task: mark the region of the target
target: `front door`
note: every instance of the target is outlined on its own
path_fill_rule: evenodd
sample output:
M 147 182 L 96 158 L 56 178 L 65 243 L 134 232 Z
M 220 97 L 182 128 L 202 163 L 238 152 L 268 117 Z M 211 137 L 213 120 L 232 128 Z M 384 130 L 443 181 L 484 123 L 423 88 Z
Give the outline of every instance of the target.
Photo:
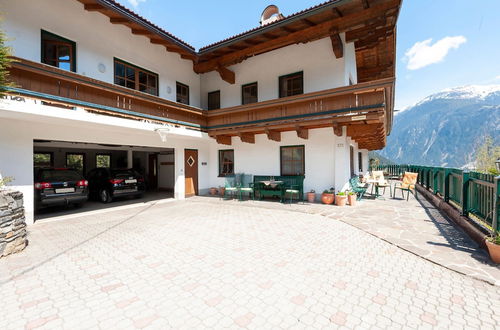
M 149 189 L 154 190 L 156 190 L 158 186 L 158 163 L 157 154 L 149 154 L 148 176 L 149 188 Z
M 198 194 L 198 150 L 192 149 L 185 149 L 184 161 L 185 175 L 185 196 L 190 197 Z

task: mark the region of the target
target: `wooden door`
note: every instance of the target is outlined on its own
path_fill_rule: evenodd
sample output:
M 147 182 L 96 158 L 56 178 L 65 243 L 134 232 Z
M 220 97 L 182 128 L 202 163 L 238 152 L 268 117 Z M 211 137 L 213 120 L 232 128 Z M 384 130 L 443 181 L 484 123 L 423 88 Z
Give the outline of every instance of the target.
M 149 154 L 148 175 L 148 179 L 149 189 L 154 190 L 158 189 L 158 159 L 157 154 Z
M 350 146 L 350 176 L 353 177 L 355 175 L 354 170 L 354 150 L 353 146 Z
M 185 196 L 190 197 L 198 194 L 198 150 L 192 149 L 185 149 L 184 161 L 185 175 Z

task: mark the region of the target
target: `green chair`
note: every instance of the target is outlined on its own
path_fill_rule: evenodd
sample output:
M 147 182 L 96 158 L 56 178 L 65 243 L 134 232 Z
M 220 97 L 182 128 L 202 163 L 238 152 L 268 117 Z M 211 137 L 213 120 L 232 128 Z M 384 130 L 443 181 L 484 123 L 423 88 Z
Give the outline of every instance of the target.
M 255 199 L 254 186 L 253 179 L 253 175 L 249 174 L 242 174 L 240 177 L 239 193 L 239 197 L 241 201 L 243 193 L 247 193 L 249 197 L 250 199 L 250 196 L 253 200 Z
M 225 184 L 224 188 L 225 188 L 223 197 L 226 198 L 227 195 L 230 194 L 233 199 L 235 195 L 239 193 L 238 188 L 236 181 L 237 181 L 235 176 L 227 176 L 225 179 Z
M 286 196 L 286 194 L 289 194 L 290 198 L 289 200 L 291 205 L 294 195 L 297 195 L 297 200 L 303 201 L 303 194 L 300 185 L 291 185 L 286 188 L 284 188 L 283 200 Z
M 360 181 L 358 176 L 354 176 L 356 177 L 352 177 L 349 181 L 351 186 L 351 191 L 355 193 L 356 193 L 358 202 L 360 200 L 361 200 L 365 193 L 366 193 L 367 189 L 366 185 L 362 184 Z

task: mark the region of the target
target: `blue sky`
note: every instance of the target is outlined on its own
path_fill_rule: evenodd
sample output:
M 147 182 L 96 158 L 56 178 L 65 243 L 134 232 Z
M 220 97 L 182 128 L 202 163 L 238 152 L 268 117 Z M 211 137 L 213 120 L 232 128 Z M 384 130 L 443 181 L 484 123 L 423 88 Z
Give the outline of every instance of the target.
M 500 84 L 500 0 L 405 0 L 398 21 L 396 109 L 402 109 L 417 102 L 427 96 L 446 88 L 474 84 Z M 198 49 L 209 44 L 258 26 L 261 12 L 269 4 L 276 4 L 285 16 L 317 4 L 322 0 L 304 0 L 300 1 L 270 0 L 237 1 L 233 0 L 201 1 L 129 0 L 118 0 L 120 2 Z

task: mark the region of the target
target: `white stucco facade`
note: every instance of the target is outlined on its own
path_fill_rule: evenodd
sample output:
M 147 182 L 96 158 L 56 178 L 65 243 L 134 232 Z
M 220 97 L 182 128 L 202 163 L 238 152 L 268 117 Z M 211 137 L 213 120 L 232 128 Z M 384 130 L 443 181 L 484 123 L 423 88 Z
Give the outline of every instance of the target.
M 185 197 L 184 162 L 184 149 L 198 149 L 198 185 L 200 194 L 205 194 L 210 187 L 224 186 L 224 178 L 219 176 L 219 150 L 234 149 L 234 173 L 280 176 L 280 147 L 303 145 L 305 152 L 305 171 L 304 192 L 315 190 L 318 194 L 332 187 L 339 191 L 345 189 L 350 176 L 350 153 L 353 146 L 353 172 L 359 173 L 358 151 L 362 154 L 363 171 L 368 170 L 368 151 L 357 149 L 357 144 L 347 136 L 345 126 L 341 137 L 336 136 L 331 128 L 310 129 L 308 139 L 300 139 L 294 131 L 281 133 L 281 142 L 270 141 L 265 134 L 255 135 L 255 144 L 243 143 L 239 137 L 233 137 L 231 146 L 218 144 L 205 133 L 179 128 L 172 128 L 165 143 L 154 130 L 161 125 L 89 113 L 82 109 L 70 110 L 48 106 L 27 98 L 23 102 L 8 98 L 0 101 L 0 175 L 14 177 L 13 188 L 24 192 L 28 222 L 33 222 L 33 156 L 35 140 L 43 140 L 173 149 L 173 154 L 160 155 L 160 162 L 173 162 L 164 167 L 175 174 L 159 173 L 166 187 L 173 186 L 175 198 L 181 199 Z M 3 26 L 15 56 L 37 62 L 41 62 L 41 31 L 44 30 L 76 42 L 76 73 L 113 84 L 113 58 L 118 58 L 158 74 L 159 78 L 159 97 L 175 101 L 176 80 L 190 87 L 190 106 L 207 108 L 207 93 L 220 90 L 222 108 L 241 105 L 241 85 L 258 82 L 258 101 L 277 99 L 279 95 L 279 77 L 288 74 L 303 71 L 304 93 L 314 92 L 357 83 L 356 60 L 353 44 L 344 44 L 344 56 L 338 59 L 333 55 L 330 37 L 303 44 L 296 44 L 255 56 L 228 68 L 235 72 L 236 84 L 225 83 L 216 71 L 199 75 L 193 72 L 193 61 L 182 59 L 177 53 L 167 52 L 163 46 L 151 44 L 147 37 L 132 34 L 128 27 L 110 23 L 109 18 L 97 12 L 84 11 L 82 3 L 66 0 L 5 0 L 0 3 L 0 11 L 4 14 Z M 127 153 L 128 164 L 132 163 L 132 152 Z M 98 71 L 100 63 L 104 65 L 105 72 Z

